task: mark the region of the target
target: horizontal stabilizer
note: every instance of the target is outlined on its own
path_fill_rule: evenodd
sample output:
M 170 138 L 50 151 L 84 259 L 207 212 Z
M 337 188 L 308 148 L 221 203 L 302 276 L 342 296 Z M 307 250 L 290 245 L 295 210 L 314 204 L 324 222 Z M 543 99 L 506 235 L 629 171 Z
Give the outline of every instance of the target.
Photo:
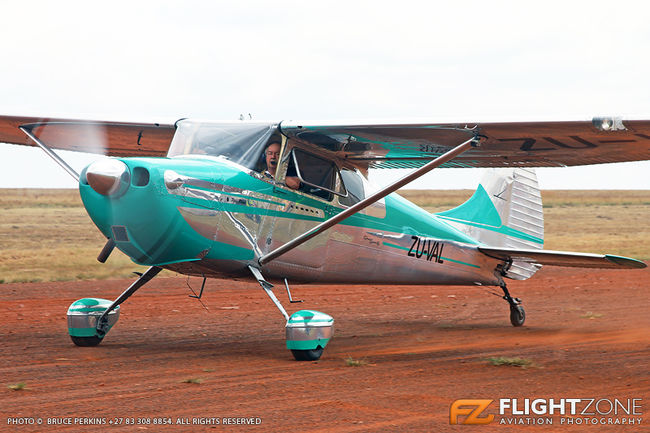
M 502 248 L 478 247 L 480 251 L 488 256 L 506 261 L 510 261 L 525 262 L 533 264 L 569 267 L 596 268 L 625 269 L 641 269 L 647 266 L 644 262 L 629 258 L 612 255 L 604 255 L 585 253 L 544 250 L 531 250 Z

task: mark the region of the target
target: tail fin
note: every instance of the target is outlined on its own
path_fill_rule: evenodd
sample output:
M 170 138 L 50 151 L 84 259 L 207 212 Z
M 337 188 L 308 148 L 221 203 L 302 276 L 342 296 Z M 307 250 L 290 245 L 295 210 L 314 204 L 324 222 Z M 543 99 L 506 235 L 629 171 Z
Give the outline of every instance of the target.
M 473 196 L 463 204 L 453 209 L 436 214 L 437 216 L 447 221 L 458 229 L 477 240 L 485 246 L 518 249 L 542 249 L 544 240 L 544 231 L 542 201 L 534 169 L 514 168 L 516 169 L 494 169 L 487 172 Z M 513 261 L 505 276 L 515 279 L 526 279 L 533 275 L 541 266 L 536 264 Z

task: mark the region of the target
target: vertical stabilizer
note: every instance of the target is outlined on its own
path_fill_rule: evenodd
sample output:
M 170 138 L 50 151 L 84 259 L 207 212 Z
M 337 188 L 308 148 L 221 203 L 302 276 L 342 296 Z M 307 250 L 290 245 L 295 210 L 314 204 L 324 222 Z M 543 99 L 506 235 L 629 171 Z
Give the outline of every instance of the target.
M 542 249 L 544 236 L 543 212 L 541 195 L 534 169 L 517 168 L 513 169 L 492 169 L 487 172 L 473 196 L 459 207 L 436 214 L 441 218 L 486 246 L 519 249 Z M 538 265 L 514 261 L 504 275 L 513 279 L 527 279 L 541 267 Z

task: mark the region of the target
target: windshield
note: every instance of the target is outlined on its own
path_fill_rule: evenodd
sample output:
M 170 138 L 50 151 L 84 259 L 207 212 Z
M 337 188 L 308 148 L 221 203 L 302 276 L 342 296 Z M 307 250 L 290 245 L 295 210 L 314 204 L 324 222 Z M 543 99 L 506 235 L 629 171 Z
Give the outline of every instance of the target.
M 172 157 L 182 155 L 203 155 L 220 156 L 253 170 L 260 170 L 264 165 L 264 148 L 272 137 L 279 134 L 277 130 L 277 124 L 240 122 L 241 123 L 212 123 L 187 120 L 177 122 L 177 129 L 169 149 L 168 156 Z

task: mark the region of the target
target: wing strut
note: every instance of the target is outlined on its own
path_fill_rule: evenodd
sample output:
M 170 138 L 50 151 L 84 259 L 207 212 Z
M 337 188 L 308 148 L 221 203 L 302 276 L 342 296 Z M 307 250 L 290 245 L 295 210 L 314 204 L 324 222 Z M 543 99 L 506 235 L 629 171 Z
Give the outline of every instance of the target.
M 30 132 L 32 131 L 23 125 L 18 128 L 29 137 L 33 141 L 49 156 L 56 162 L 78 182 L 79 182 L 79 174 L 59 156 Z
M 440 156 L 419 168 L 381 190 L 365 198 L 347 209 L 316 226 L 307 232 L 301 235 L 272 251 L 260 257 L 258 261 L 260 265 L 264 265 L 298 246 L 356 213 L 369 206 L 400 188 L 452 159 L 473 147 L 479 147 L 479 138 L 476 134 L 472 137 Z

